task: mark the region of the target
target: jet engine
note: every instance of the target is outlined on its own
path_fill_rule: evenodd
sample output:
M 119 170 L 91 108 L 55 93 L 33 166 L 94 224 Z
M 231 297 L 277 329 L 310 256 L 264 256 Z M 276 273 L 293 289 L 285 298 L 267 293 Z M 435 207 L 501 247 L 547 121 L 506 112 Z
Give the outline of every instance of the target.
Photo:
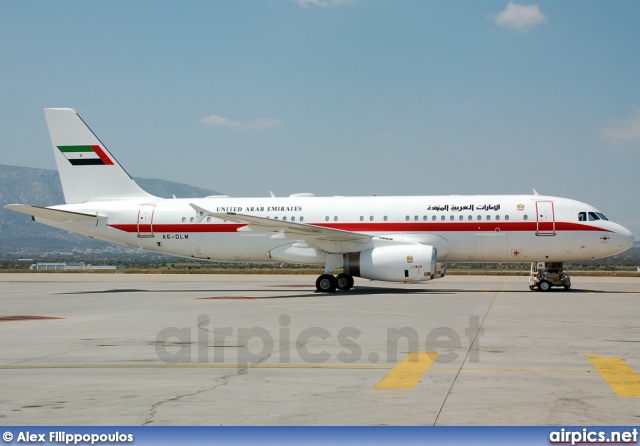
M 436 276 L 436 258 L 437 250 L 433 246 L 416 244 L 414 245 L 402 245 L 378 247 L 360 252 L 347 254 L 344 257 L 344 273 L 347 275 L 383 281 L 406 282 L 433 280 Z

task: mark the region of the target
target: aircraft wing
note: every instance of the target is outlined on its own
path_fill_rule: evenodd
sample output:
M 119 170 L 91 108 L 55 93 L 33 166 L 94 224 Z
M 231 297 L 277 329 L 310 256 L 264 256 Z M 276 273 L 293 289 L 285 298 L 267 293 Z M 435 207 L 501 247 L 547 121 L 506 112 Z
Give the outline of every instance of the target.
M 273 238 L 283 238 L 301 240 L 329 252 L 354 252 L 366 249 L 374 237 L 370 235 L 295 222 L 291 222 L 235 213 L 223 213 L 211 212 L 194 204 L 189 203 L 201 217 L 210 216 L 219 219 L 239 223 L 247 223 L 247 227 L 238 228 L 239 232 L 249 231 L 254 232 L 279 232 Z
M 91 222 L 95 222 L 100 216 L 96 213 L 91 214 L 87 213 L 81 213 L 69 211 L 36 206 L 21 204 L 9 204 L 4 206 L 4 208 L 19 212 L 36 217 L 60 223 L 71 221 Z

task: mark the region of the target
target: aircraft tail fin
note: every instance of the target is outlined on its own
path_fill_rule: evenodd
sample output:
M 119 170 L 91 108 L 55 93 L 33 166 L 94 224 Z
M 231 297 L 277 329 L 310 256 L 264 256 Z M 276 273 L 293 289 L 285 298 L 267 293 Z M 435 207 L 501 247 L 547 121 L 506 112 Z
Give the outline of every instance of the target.
M 44 110 L 52 144 L 55 158 L 66 203 L 80 203 L 90 201 L 100 201 L 116 199 L 154 198 L 138 186 L 80 117 L 75 110 L 66 108 L 48 108 Z

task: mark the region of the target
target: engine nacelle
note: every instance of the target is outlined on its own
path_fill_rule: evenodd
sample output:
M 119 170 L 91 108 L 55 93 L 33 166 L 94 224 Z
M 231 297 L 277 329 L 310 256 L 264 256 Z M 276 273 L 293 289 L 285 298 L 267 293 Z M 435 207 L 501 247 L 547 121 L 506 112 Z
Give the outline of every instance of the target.
M 434 279 L 436 275 L 436 257 L 437 251 L 433 246 L 417 244 L 413 245 L 402 245 L 378 247 L 356 253 L 352 253 L 344 255 L 344 272 L 348 275 L 376 280 L 400 282 L 425 281 Z

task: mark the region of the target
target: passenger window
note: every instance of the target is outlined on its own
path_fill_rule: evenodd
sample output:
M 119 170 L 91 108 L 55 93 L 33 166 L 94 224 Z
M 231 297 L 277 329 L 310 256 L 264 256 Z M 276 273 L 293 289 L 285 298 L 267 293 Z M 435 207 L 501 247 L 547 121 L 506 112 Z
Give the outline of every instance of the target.
M 410 221 L 410 216 L 407 215 L 406 217 L 406 221 Z
M 481 221 L 482 220 L 482 216 L 480 215 L 478 215 L 477 218 L 478 221 Z
M 384 221 L 387 221 L 388 220 L 388 216 L 385 215 L 383 218 Z
M 186 222 L 186 217 L 182 217 L 181 221 L 184 222 Z
M 462 222 L 464 218 L 461 214 L 459 217 L 460 222 L 461 220 Z
M 329 216 L 326 216 L 325 219 L 325 221 L 329 221 L 330 217 L 329 219 Z
M 432 221 L 436 221 L 437 217 L 435 215 L 433 216 L 432 217 Z
M 491 220 L 491 216 L 489 215 L 487 215 L 486 218 L 487 221 Z
M 190 220 L 190 222 L 194 222 L 194 217 L 191 217 Z
M 496 215 L 496 219 L 495 217 L 496 221 L 498 221 L 500 220 L 500 216 L 498 215 Z
M 285 215 L 282 219 L 284 221 L 288 220 L 287 219 Z
M 374 217 L 372 216 L 370 216 L 369 219 L 370 221 L 374 221 Z
M 589 221 L 594 221 L 599 220 L 599 218 L 596 214 L 595 212 L 590 212 L 588 213 L 589 217 Z
M 455 216 L 453 215 L 451 215 L 450 218 L 451 221 L 454 221 L 455 220 Z
M 443 221 L 445 221 L 445 217 L 443 214 L 441 217 L 442 222 Z
M 338 221 L 338 217 L 336 216 L 334 216 L 334 221 Z
M 469 215 L 468 218 L 469 221 L 472 221 L 473 220 L 473 216 L 471 215 Z
M 419 219 L 420 218 L 416 215 L 415 217 L 414 215 L 414 221 L 418 221 Z
M 505 221 L 508 221 L 509 219 L 509 215 L 505 215 Z
M 364 217 L 362 216 L 360 216 L 360 221 L 364 221 Z
M 304 221 L 304 217 L 302 216 L 301 216 L 299 221 L 302 222 Z
M 528 215 L 524 215 L 523 218 L 525 221 L 528 220 Z
M 423 220 L 426 221 L 428 220 L 428 218 L 425 214 L 425 216 L 423 216 Z
M 586 212 L 579 212 L 578 216 L 578 220 L 581 221 L 586 221 Z

